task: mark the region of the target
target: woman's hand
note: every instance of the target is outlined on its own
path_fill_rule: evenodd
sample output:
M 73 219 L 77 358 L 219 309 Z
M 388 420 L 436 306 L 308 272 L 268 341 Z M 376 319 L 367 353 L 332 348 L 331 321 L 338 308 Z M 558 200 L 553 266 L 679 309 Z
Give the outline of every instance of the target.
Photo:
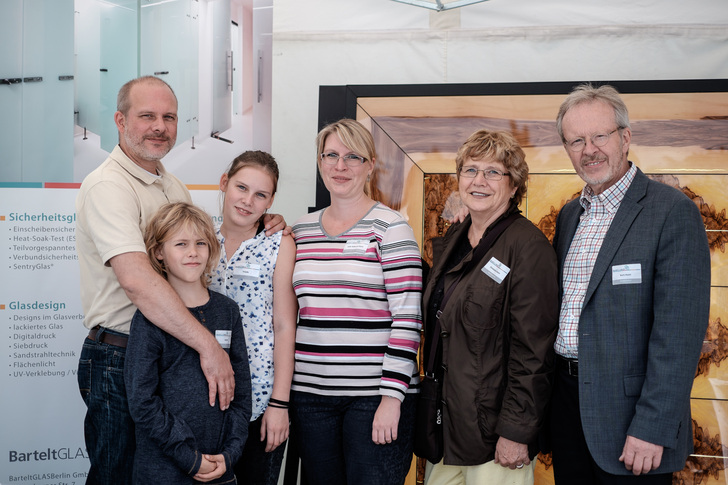
M 387 444 L 397 439 L 398 425 L 400 414 L 400 408 L 401 402 L 396 398 L 388 396 L 382 396 L 380 404 L 374 416 L 372 431 L 372 440 L 377 444 Z
M 265 452 L 269 453 L 274 450 L 288 438 L 289 434 L 289 417 L 288 410 L 271 406 L 268 406 L 263 416 L 261 423 L 261 432 L 260 441 L 267 440 L 266 445 Z
M 495 453 L 495 463 L 499 464 L 504 467 L 507 467 L 511 469 L 521 468 L 525 465 L 530 465 L 530 460 L 528 454 L 528 448 L 526 444 L 518 443 L 505 438 L 501 436 L 497 441 Z

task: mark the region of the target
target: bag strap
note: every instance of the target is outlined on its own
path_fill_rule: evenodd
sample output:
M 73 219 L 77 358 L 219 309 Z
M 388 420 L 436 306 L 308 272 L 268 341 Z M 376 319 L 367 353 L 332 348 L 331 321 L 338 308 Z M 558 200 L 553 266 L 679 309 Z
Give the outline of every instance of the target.
M 519 212 L 515 212 L 497 223 L 486 236 L 482 238 L 475 250 L 472 258 L 460 272 L 455 280 L 449 287 L 445 293 L 439 309 L 436 315 L 436 322 L 431 343 L 428 361 L 425 370 L 425 375 L 434 376 L 435 355 L 439 344 L 441 326 L 439 319 L 443 312 L 446 304 L 463 275 L 469 272 L 471 268 L 481 260 L 497 239 L 517 218 L 522 217 Z

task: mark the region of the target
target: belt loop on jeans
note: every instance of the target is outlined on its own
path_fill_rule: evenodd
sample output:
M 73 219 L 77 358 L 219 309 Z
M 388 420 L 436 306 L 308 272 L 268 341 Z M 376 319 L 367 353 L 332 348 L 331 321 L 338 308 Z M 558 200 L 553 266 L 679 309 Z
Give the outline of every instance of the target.
M 574 377 L 578 377 L 578 359 L 573 359 L 567 358 L 560 355 L 556 354 L 556 368 L 561 370 L 565 372 L 570 376 Z
M 91 340 L 106 344 L 115 346 L 123 348 L 126 348 L 128 340 L 128 336 L 114 334 L 110 333 L 105 329 L 101 327 L 97 326 L 90 330 L 88 337 Z

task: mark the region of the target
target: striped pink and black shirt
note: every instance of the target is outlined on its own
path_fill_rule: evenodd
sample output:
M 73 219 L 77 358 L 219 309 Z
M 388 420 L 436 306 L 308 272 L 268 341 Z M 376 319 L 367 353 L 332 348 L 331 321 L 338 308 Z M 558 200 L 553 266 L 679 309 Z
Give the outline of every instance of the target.
M 406 392 L 417 392 L 414 386 L 419 380 L 416 358 L 420 340 L 421 320 L 420 302 L 422 286 L 420 253 L 411 228 L 400 214 L 381 204 L 376 204 L 360 221 L 340 235 L 326 235 L 321 223 L 322 210 L 302 217 L 293 227 L 297 249 L 293 283 L 299 305 L 299 320 L 296 336 L 295 369 L 291 390 L 331 396 L 357 396 L 386 395 L 403 399 Z

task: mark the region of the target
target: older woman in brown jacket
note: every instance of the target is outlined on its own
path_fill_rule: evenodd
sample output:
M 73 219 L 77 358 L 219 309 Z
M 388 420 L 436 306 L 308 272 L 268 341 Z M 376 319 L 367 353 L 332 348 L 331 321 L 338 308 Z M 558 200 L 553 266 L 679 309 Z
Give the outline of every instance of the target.
M 470 213 L 463 222 L 454 224 L 443 238 L 433 241 L 434 263 L 423 298 L 426 327 L 425 350 L 429 349 L 439 311 L 439 344 L 436 355 L 436 373 L 443 381 L 444 459 L 435 465 L 428 462 L 425 481 L 426 485 L 451 484 L 532 484 L 537 435 L 544 420 L 545 407 L 550 396 L 550 373 L 553 362 L 553 346 L 558 324 L 558 279 L 555 253 L 546 237 L 529 221 L 521 215 L 518 207 L 526 192 L 528 169 L 523 150 L 509 133 L 480 130 L 469 137 L 457 153 L 456 163 L 460 197 Z M 510 223 L 483 256 L 471 262 L 479 242 L 505 219 Z M 443 298 L 448 289 L 451 293 L 443 308 Z

